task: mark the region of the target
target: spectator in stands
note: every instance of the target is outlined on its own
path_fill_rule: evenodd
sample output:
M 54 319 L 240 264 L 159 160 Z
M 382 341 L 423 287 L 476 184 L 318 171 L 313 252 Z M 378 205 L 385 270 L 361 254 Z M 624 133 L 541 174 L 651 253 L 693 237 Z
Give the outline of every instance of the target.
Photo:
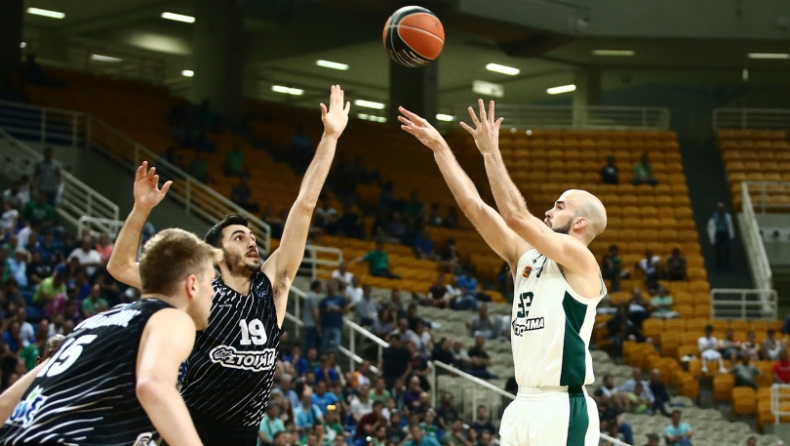
M 607 164 L 600 170 L 601 180 L 601 184 L 619 184 L 619 179 L 618 170 L 615 157 L 610 155 L 611 156 L 607 156 Z
M 236 177 L 242 177 L 247 173 L 244 165 L 245 159 L 245 155 L 240 146 L 235 144 L 226 154 L 225 162 L 223 166 L 224 170 L 225 176 Z
M 399 378 L 404 379 L 411 374 L 411 354 L 404 345 L 399 334 L 394 333 L 389 336 L 389 347 L 385 348 L 382 354 L 382 358 L 377 368 L 382 371 L 382 375 L 388 387 L 392 388 L 395 382 Z
M 660 372 L 657 368 L 651 372 L 650 381 L 648 388 L 653 397 L 653 403 L 651 408 L 654 413 L 660 411 L 665 416 L 669 417 L 670 415 L 667 411 L 666 407 L 671 401 L 671 399 L 665 385 L 660 381 Z
M 91 287 L 91 292 L 89 296 L 82 301 L 81 308 L 84 319 L 108 309 L 108 304 L 106 300 L 101 297 L 101 289 L 98 284 Z
M 745 354 L 741 359 L 741 363 L 736 364 L 731 368 L 729 372 L 735 374 L 735 386 L 748 386 L 756 389 L 757 386 L 754 380 L 754 375 L 761 375 L 762 373 L 760 369 L 749 362 L 752 358 L 750 354 Z
M 622 343 L 625 341 L 637 341 L 644 338 L 628 317 L 628 309 L 627 305 L 621 305 L 617 308 L 617 312 L 614 317 L 605 323 L 608 330 L 607 338 L 614 343 L 614 355 L 618 357 L 622 356 Z
M 323 422 L 323 413 L 318 405 L 313 402 L 313 391 L 310 387 L 305 386 L 302 394 L 301 405 L 294 408 L 294 415 L 297 428 L 304 431 L 309 430 L 318 423 Z
M 28 287 L 27 267 L 29 253 L 24 247 L 19 246 L 14 249 L 14 253 L 13 257 L 7 260 L 7 270 L 10 276 L 13 277 L 16 283 L 19 287 L 26 288 Z
M 410 342 L 416 345 L 420 343 L 420 339 L 413 330 L 409 329 L 409 322 L 407 318 L 402 318 L 398 320 L 398 325 L 397 329 L 392 332 L 392 334 L 397 334 L 404 343 Z
M 113 245 L 109 239 L 109 235 L 105 232 L 100 235 L 99 241 L 96 245 L 95 249 L 100 255 L 102 259 L 102 265 L 105 266 L 108 262 L 113 250 Z
M 439 259 L 439 258 L 434 251 L 434 244 L 431 238 L 429 229 L 426 225 L 417 235 L 414 242 L 414 250 L 416 258 L 421 259 L 425 259 L 435 261 Z
M 414 331 L 416 336 L 419 340 L 419 343 L 415 345 L 418 349 L 421 355 L 425 356 L 429 356 L 433 348 L 433 340 L 431 332 L 426 328 L 426 324 L 423 320 L 419 320 L 416 326 Z
M 649 160 L 649 155 L 645 152 L 641 158 L 640 162 L 634 165 L 634 175 L 632 183 L 635 185 L 646 184 L 654 186 L 658 184 L 658 181 L 653 176 L 653 167 Z
M 317 406 L 325 417 L 328 406 L 337 404 L 339 401 L 338 397 L 333 393 L 328 390 L 329 384 L 324 379 L 316 382 L 315 388 L 312 397 L 312 403 Z
M 369 285 L 365 285 L 362 290 L 363 291 L 361 300 L 355 304 L 354 308 L 360 325 L 364 327 L 372 327 L 378 318 L 378 314 L 381 306 L 377 300 L 373 299 L 372 294 L 372 287 Z M 359 280 L 356 276 L 353 280 Z
M 490 339 L 495 338 L 497 334 L 494 332 L 493 327 L 494 324 L 488 313 L 488 309 L 485 304 L 479 306 L 477 311 L 478 315 L 470 319 L 466 324 L 468 333 L 475 337 L 481 337 L 485 339 Z
M 248 178 L 245 174 L 240 177 L 239 183 L 232 189 L 231 196 L 231 200 L 240 207 L 245 210 L 252 213 L 257 213 L 261 210 L 259 204 L 252 199 L 252 191 L 248 184 Z
M 386 238 L 388 242 L 396 244 L 398 243 L 409 244 L 411 235 L 408 227 L 401 213 L 397 211 L 393 211 L 391 214 L 389 219 L 379 226 L 378 231 L 378 236 Z
M 409 434 L 404 440 L 402 444 L 404 446 L 439 446 L 439 442 L 433 437 L 426 435 L 422 428 L 418 425 L 414 426 L 410 426 Z
M 755 339 L 755 334 L 752 330 L 747 333 L 747 340 L 741 344 L 741 350 L 738 354 L 738 359 L 739 359 L 746 355 L 756 358 L 760 357 L 760 344 L 757 343 Z
M 46 201 L 50 206 L 55 206 L 57 197 L 58 190 L 62 181 L 62 166 L 58 161 L 53 159 L 53 154 L 52 147 L 47 146 L 43 151 L 44 159 L 35 164 L 33 175 L 33 180 L 37 190 L 40 193 L 44 193 Z
M 651 293 L 656 290 L 658 282 L 662 276 L 660 257 L 654 255 L 652 250 L 647 250 L 645 253 L 645 257 L 639 261 L 638 266 L 642 270 L 644 281 Z
M 674 248 L 671 256 L 667 257 L 666 263 L 667 271 L 667 280 L 673 281 L 688 280 L 687 269 L 687 264 L 685 256 L 683 256 L 678 248 Z
M 25 191 L 22 190 L 23 182 L 22 180 L 15 180 L 8 189 L 4 190 L 2 198 L 4 202 L 9 203 L 15 208 L 19 209 L 23 209 L 26 205 L 30 198 L 29 190 Z
M 650 385 L 649 381 L 643 380 L 642 374 L 642 370 L 638 367 L 634 367 L 632 371 L 632 378 L 625 382 L 624 384 L 617 388 L 618 392 L 629 393 L 634 392 L 634 391 L 638 383 L 643 386 L 643 390 L 646 397 L 651 405 L 654 401 L 654 398 L 650 389 Z
M 705 335 L 698 339 L 698 350 L 699 350 L 702 363 L 702 373 L 708 373 L 707 362 L 714 361 L 718 361 L 720 373 L 726 373 L 727 371 L 725 367 L 721 353 L 717 350 L 718 342 L 716 338 L 712 336 L 713 330 L 712 325 L 707 325 L 705 329 Z
M 4 200 L 3 205 L 3 211 L 1 216 L 0 214 L 0 235 L 14 230 L 17 226 L 19 214 L 18 210 L 14 208 L 16 205 L 10 200 Z
M 280 412 L 280 407 L 278 403 L 274 402 L 269 402 L 266 409 L 266 413 L 260 424 L 259 431 L 259 445 L 261 441 L 271 443 L 274 441 L 274 436 L 279 432 L 285 432 L 285 427 L 283 421 L 279 418 Z
M 397 318 L 397 309 L 387 306 L 379 310 L 378 318 L 374 322 L 370 330 L 377 336 L 382 339 L 389 335 L 395 328 L 395 322 Z
M 376 249 L 369 252 L 364 256 L 356 258 L 351 262 L 367 262 L 369 265 L 369 275 L 377 277 L 383 277 L 391 279 L 399 279 L 402 277 L 391 272 L 390 273 L 387 253 L 384 249 L 384 241 L 379 238 L 376 242 Z
M 440 212 L 440 208 L 438 203 L 433 203 L 430 208 L 430 209 L 427 213 L 425 220 L 425 225 L 430 226 L 442 226 L 443 222 L 443 219 Z
M 604 278 L 611 281 L 610 291 L 615 292 L 620 292 L 620 283 L 622 279 L 626 279 L 630 277 L 630 269 L 622 269 L 622 261 L 619 255 L 619 247 L 616 245 L 611 245 L 607 254 L 602 258 L 603 269 L 602 273 Z
M 318 295 L 321 291 L 322 286 L 320 281 L 314 280 L 310 286 L 310 290 L 305 297 L 302 310 L 302 320 L 305 332 L 304 345 L 304 349 L 309 351 L 310 349 L 318 347 L 318 341 L 321 334 L 320 315 L 318 303 Z
M 781 350 L 785 349 L 787 345 L 786 340 L 778 341 L 775 336 L 775 329 L 767 329 L 767 338 L 763 341 L 762 345 L 762 349 L 763 359 L 768 360 L 777 360 Z
M 209 168 L 208 163 L 201 153 L 202 152 L 196 152 L 193 158 L 189 164 L 187 170 L 188 174 L 195 178 L 195 179 L 199 181 L 207 184 L 213 182 L 211 178 L 208 173 Z
M 641 329 L 644 320 L 650 317 L 649 308 L 650 304 L 643 296 L 641 289 L 635 288 L 632 293 L 632 296 L 629 302 L 629 318 L 637 328 Z
M 436 282 L 429 289 L 427 294 L 429 298 L 433 301 L 433 305 L 438 308 L 447 308 L 449 304 L 447 297 L 448 291 L 445 282 L 445 275 L 440 273 L 437 277 Z
M 365 239 L 365 227 L 364 220 L 358 213 L 354 212 L 350 204 L 343 204 L 343 214 L 336 222 L 336 229 L 337 235 L 347 237 L 361 239 Z
M 747 443 L 746 446 L 757 446 L 757 439 L 755 436 L 751 436 L 747 439 Z M 780 441 L 777 445 L 782 446 L 784 446 L 784 442 Z
M 383 414 L 384 403 L 380 401 L 367 401 L 365 404 L 361 403 L 362 394 L 359 399 L 352 403 L 351 414 L 357 426 L 356 431 L 356 438 L 361 439 L 375 435 L 378 440 L 379 436 L 386 440 L 386 432 L 387 420 Z M 358 413 L 362 415 L 357 416 Z
M 410 200 L 404 203 L 403 207 L 403 211 L 407 220 L 411 225 L 415 225 L 424 221 L 427 214 L 427 208 L 419 201 L 419 192 L 413 191 L 411 194 Z
M 343 315 L 347 313 L 350 305 L 346 298 L 338 292 L 338 283 L 334 279 L 326 283 L 326 289 L 327 295 L 319 302 L 319 308 L 321 315 L 321 320 L 322 350 L 326 353 L 336 351 L 340 344 L 343 326 Z
M 653 433 L 648 433 L 647 436 L 648 442 L 644 445 L 647 446 L 659 446 L 661 438 L 659 434 Z
M 626 393 L 629 400 L 629 412 L 639 414 L 647 412 L 651 404 L 651 402 L 645 391 L 646 388 L 641 382 L 634 387 L 634 390 Z
M 460 255 L 456 248 L 456 241 L 452 238 L 448 238 L 445 242 L 443 247 L 438 251 L 439 257 L 440 265 L 443 270 L 450 273 L 454 273 L 460 264 Z
M 20 306 L 16 311 L 16 318 L 20 325 L 20 336 L 22 340 L 22 346 L 26 347 L 35 341 L 36 337 L 36 333 L 33 327 L 34 326 L 27 321 L 27 314 L 25 306 Z
M 27 270 L 28 283 L 29 283 L 31 287 L 36 287 L 46 278 L 52 276 L 52 269 L 50 265 L 46 264 L 41 256 L 40 252 L 37 251 L 33 253 L 32 260 L 28 265 Z
M 666 427 L 664 432 L 666 437 L 667 444 L 670 446 L 691 446 L 690 437 L 691 439 L 693 433 L 689 424 L 685 422 L 681 422 L 681 410 L 674 410 L 672 413 L 672 423 Z
M 490 301 L 490 297 L 479 291 L 479 285 L 474 273 L 474 266 L 467 266 L 465 269 L 463 274 L 459 276 L 458 284 L 462 290 L 462 293 L 470 295 L 479 301 Z
M 717 263 L 718 268 L 723 270 L 729 268 L 730 256 L 730 246 L 735 237 L 735 231 L 731 214 L 727 212 L 724 203 L 719 202 L 716 210 L 708 221 L 707 230 L 711 244 L 715 247 Z
M 650 304 L 653 310 L 652 316 L 664 319 L 679 317 L 678 313 L 673 311 L 672 309 L 674 301 L 667 288 L 663 286 L 659 286 L 651 299 Z
M 35 198 L 30 200 L 25 207 L 23 213 L 24 219 L 30 222 L 31 228 L 35 225 L 39 225 L 43 228 L 48 228 L 54 225 L 56 217 L 54 207 L 47 202 L 46 193 L 40 192 Z M 22 237 L 21 230 L 19 234 L 20 240 Z M 26 239 L 23 243 L 26 244 Z
M 779 353 L 778 359 L 772 367 L 773 378 L 775 383 L 780 384 L 790 384 L 790 362 L 788 359 L 788 353 L 786 349 L 782 349 Z
M 629 403 L 627 392 L 620 392 L 614 385 L 613 377 L 608 374 L 604 375 L 602 385 L 594 391 L 593 395 L 599 403 L 614 409 L 619 413 L 628 409 Z
M 317 226 L 320 227 L 329 234 L 336 234 L 335 225 L 340 216 L 335 208 L 331 207 L 331 200 L 329 196 L 325 195 L 322 198 L 321 205 L 317 207 L 314 212 Z
M 80 247 L 72 251 L 69 256 L 69 260 L 76 258 L 79 262 L 80 267 L 84 268 L 86 273 L 89 277 L 93 276 L 97 268 L 103 266 L 101 254 L 96 250 L 91 248 L 91 242 L 90 238 L 83 238 Z
M 448 209 L 447 215 L 444 219 L 444 226 L 451 229 L 459 229 L 459 223 L 456 206 L 449 206 Z
M 374 383 L 374 387 L 371 391 L 369 396 L 371 400 L 375 402 L 378 401 L 385 403 L 391 398 L 391 394 L 386 388 L 386 382 L 383 377 L 376 378 Z
M 364 291 L 361 285 L 361 280 L 358 276 L 354 276 L 351 281 L 351 283 L 346 286 L 343 292 L 347 299 L 350 305 L 350 309 L 353 309 L 362 299 Z
M 338 285 L 340 289 L 344 289 L 351 284 L 354 276 L 353 274 L 347 271 L 347 264 L 344 262 L 340 262 L 337 269 L 332 272 L 331 278 L 338 281 Z
M 725 338 L 719 340 L 718 350 L 720 351 L 723 357 L 731 359 L 734 363 L 737 359 L 737 353 L 740 349 L 741 341 L 734 339 L 734 331 L 731 329 L 727 329 Z
M 475 337 L 475 345 L 469 349 L 468 354 L 470 362 L 470 367 L 465 371 L 471 375 L 484 379 L 499 379 L 496 375 L 487 370 L 487 367 L 491 365 L 491 360 L 484 348 L 485 341 L 483 337 Z
M 489 418 L 487 408 L 483 405 L 479 405 L 476 410 L 476 416 L 474 421 L 470 425 L 470 429 L 475 430 L 478 434 L 482 434 L 484 430 L 485 431 L 492 432 L 497 432 L 496 428 L 491 422 Z

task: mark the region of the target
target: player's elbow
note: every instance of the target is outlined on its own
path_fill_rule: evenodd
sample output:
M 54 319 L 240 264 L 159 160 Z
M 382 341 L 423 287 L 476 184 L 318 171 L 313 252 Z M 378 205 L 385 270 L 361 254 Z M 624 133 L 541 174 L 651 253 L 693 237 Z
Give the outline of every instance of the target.
M 502 216 L 507 226 L 512 229 L 516 231 L 520 230 L 525 228 L 527 221 L 522 214 L 511 209 L 506 208 L 502 212 Z
M 314 210 L 316 206 L 316 202 L 315 201 L 303 196 L 299 196 L 296 201 L 295 201 L 291 211 L 293 215 L 294 214 L 312 216 Z
M 163 393 L 162 391 L 167 388 L 167 384 L 162 379 L 155 376 L 143 375 L 138 377 L 135 389 L 136 395 L 141 404 L 145 406 L 158 400 L 162 397 Z M 170 386 L 175 388 L 171 382 Z

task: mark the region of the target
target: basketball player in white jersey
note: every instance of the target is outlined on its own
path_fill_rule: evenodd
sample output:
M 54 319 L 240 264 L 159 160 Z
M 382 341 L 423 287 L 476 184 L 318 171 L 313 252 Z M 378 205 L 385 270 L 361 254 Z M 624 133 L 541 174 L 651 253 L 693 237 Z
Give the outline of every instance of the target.
M 500 428 L 501 442 L 508 446 L 540 446 L 551 445 L 590 446 L 598 444 L 600 435 L 597 408 L 584 386 L 593 383 L 592 363 L 588 349 L 597 304 L 607 292 L 596 260 L 587 245 L 606 228 L 606 212 L 602 203 L 590 193 L 571 189 L 561 195 L 542 221 L 529 213 L 524 199 L 509 177 L 498 149 L 499 128 L 502 119 L 495 120 L 493 100 L 488 115 L 480 100 L 480 119 L 469 109 L 475 128 L 461 124 L 474 138 L 485 160 L 486 171 L 500 214 L 483 201 L 472 182 L 459 165 L 446 142 L 436 130 L 422 118 L 401 108 L 402 128 L 433 150 L 436 161 L 459 206 L 490 246 L 509 263 L 515 282 L 511 329 L 516 379 L 519 386 L 518 397 L 505 411 Z

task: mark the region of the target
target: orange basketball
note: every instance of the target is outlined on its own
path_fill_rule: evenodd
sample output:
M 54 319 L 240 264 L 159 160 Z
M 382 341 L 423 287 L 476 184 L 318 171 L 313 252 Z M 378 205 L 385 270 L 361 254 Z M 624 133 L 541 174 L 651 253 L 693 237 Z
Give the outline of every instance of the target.
M 445 37 L 444 29 L 442 24 L 435 14 L 425 8 L 414 6 L 408 6 L 398 10 L 387 20 L 383 32 L 383 42 L 391 58 L 399 64 L 409 67 L 420 67 L 437 58 L 440 54 L 443 48 Z

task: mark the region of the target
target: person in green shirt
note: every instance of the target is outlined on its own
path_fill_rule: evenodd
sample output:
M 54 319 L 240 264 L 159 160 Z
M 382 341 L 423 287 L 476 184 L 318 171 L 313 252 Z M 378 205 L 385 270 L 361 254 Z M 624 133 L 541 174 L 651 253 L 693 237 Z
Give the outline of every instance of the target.
M 437 439 L 437 427 L 434 422 L 436 417 L 436 413 L 433 409 L 429 409 L 425 414 L 425 419 L 419 425 L 425 433 L 425 435 L 432 438 Z
M 344 438 L 345 432 L 342 425 L 339 421 L 337 406 L 333 405 L 329 407 L 328 406 L 323 425 L 325 433 L 323 441 L 324 446 L 328 446 L 332 444 L 337 437 Z
M 357 258 L 351 261 L 356 263 L 363 262 L 367 262 L 369 265 L 369 272 L 371 276 L 382 277 L 393 279 L 400 279 L 400 276 L 389 271 L 388 260 L 388 256 L 384 249 L 384 241 L 380 239 L 376 241 L 376 248 L 365 255 Z
M 267 443 L 272 443 L 276 434 L 279 432 L 285 432 L 285 427 L 283 421 L 279 418 L 280 410 L 279 404 L 275 402 L 270 402 L 267 407 L 267 411 L 260 424 L 259 431 L 259 437 L 257 445 L 262 446 L 264 442 Z
M 224 167 L 225 176 L 241 176 L 244 172 L 243 166 L 245 159 L 245 155 L 239 146 L 235 145 L 227 152 Z
M 100 297 L 101 293 L 101 287 L 97 284 L 91 288 L 91 294 L 83 300 L 81 307 L 82 312 L 84 317 L 87 318 L 108 309 L 108 304 L 106 300 Z
M 26 220 L 38 222 L 43 226 L 51 226 L 55 221 L 55 212 L 53 207 L 47 203 L 45 193 L 41 192 L 26 205 L 23 212 L 23 215 Z
M 639 163 L 635 164 L 634 169 L 634 175 L 632 183 L 635 185 L 646 184 L 654 186 L 658 184 L 657 180 L 653 176 L 653 169 L 652 165 L 649 161 L 649 157 L 647 153 L 644 153 Z
M 386 383 L 384 379 L 380 377 L 375 380 L 374 387 L 369 394 L 369 397 L 371 401 L 375 402 L 379 401 L 386 404 L 387 401 L 391 396 L 390 392 L 386 388 Z
M 639 414 L 646 412 L 650 403 L 650 402 L 644 390 L 643 384 L 637 383 L 634 388 L 633 392 L 628 392 L 627 396 L 629 401 L 629 412 Z
M 673 299 L 669 294 L 668 290 L 664 287 L 660 286 L 655 294 L 651 299 L 650 303 L 653 310 L 652 314 L 654 317 L 667 318 L 672 318 L 677 316 L 676 312 L 672 311 Z
M 207 161 L 203 157 L 200 152 L 197 152 L 188 167 L 188 173 L 199 181 L 206 183 L 210 182 L 211 180 L 208 174 L 208 165 Z

